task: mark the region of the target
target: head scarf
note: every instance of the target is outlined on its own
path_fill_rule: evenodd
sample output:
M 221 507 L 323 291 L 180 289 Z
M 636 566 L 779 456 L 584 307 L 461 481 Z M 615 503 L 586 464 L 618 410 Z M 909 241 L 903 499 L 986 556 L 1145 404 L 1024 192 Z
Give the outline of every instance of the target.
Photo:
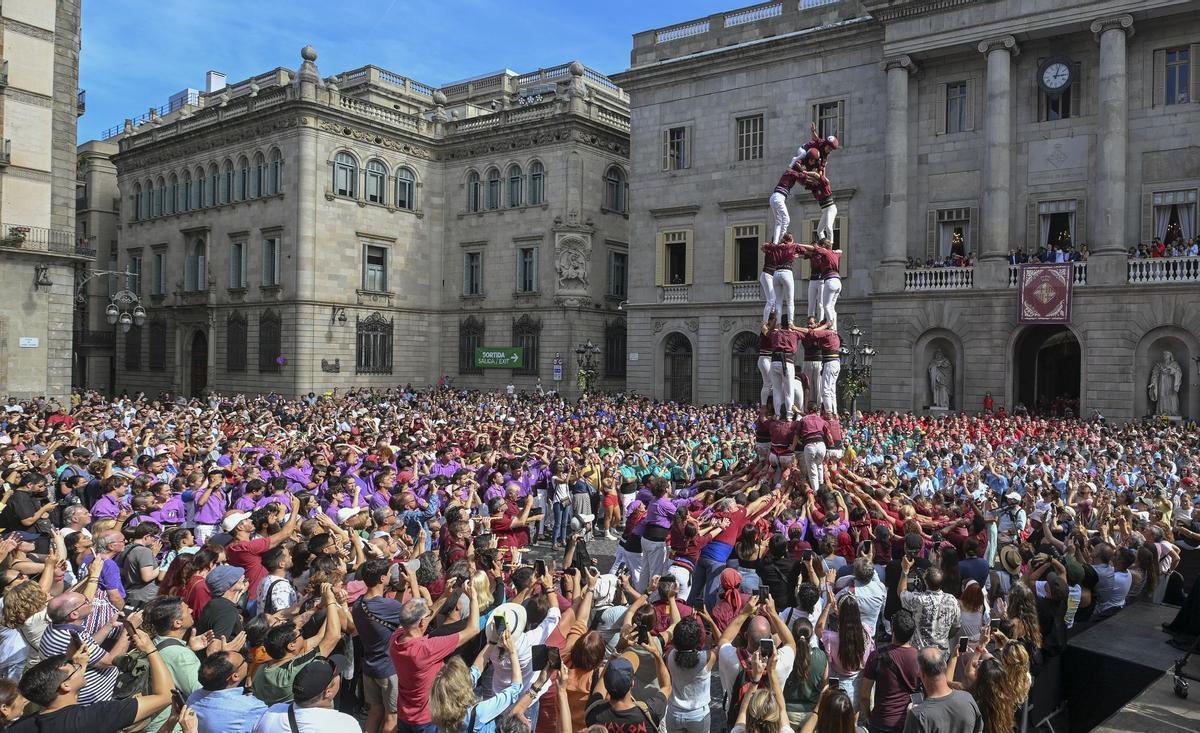
M 727 568 L 720 574 L 720 590 L 721 598 L 727 602 L 735 615 L 739 613 L 744 603 L 744 601 L 739 591 L 742 580 L 742 575 L 735 569 L 731 568 Z

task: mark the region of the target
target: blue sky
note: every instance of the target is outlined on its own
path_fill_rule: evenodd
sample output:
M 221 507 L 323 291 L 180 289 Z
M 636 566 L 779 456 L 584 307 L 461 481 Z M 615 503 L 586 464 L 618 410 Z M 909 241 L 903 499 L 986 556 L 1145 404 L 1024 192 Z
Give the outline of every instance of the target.
M 202 88 L 206 70 L 224 71 L 231 83 L 279 66 L 297 68 L 300 47 L 311 42 L 318 51 L 318 68 L 327 76 L 371 63 L 434 86 L 507 68 L 523 72 L 576 59 L 606 74 L 627 68 L 633 33 L 751 4 L 734 0 L 564 2 L 548 0 L 501 2 L 489 0 L 83 0 L 80 87 L 87 90 L 87 112 L 79 121 L 79 140 L 97 138 L 101 131 L 167 102 L 170 95 L 187 87 Z

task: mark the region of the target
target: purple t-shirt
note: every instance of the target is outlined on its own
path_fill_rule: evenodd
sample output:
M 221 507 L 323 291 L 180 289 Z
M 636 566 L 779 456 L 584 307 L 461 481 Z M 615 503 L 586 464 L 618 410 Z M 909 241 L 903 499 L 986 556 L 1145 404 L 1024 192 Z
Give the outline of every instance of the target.
M 199 506 L 199 497 L 203 492 L 197 495 L 197 508 L 195 514 L 195 521 L 200 524 L 215 525 L 220 524 L 228 505 L 228 496 L 223 488 L 218 487 L 213 489 L 209 496 L 207 501 L 203 506 Z

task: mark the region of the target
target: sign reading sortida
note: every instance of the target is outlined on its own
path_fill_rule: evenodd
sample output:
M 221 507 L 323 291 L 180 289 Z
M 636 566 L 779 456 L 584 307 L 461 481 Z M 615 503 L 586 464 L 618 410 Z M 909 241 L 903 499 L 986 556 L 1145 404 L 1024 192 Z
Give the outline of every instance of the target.
M 476 368 L 506 368 L 511 369 L 520 367 L 523 361 L 523 347 L 479 347 L 475 349 L 474 364 Z

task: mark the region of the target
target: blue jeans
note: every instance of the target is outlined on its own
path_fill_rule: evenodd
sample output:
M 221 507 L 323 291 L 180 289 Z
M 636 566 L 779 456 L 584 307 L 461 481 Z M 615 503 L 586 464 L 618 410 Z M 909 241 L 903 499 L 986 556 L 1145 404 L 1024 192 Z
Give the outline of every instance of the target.
M 707 608 L 714 608 L 720 581 L 720 575 L 726 566 L 726 561 L 716 561 L 702 556 L 694 569 L 690 597 L 687 603 L 695 607 L 702 601 Z
M 553 541 L 559 541 L 566 542 L 569 528 L 569 522 L 571 515 L 571 507 L 569 503 L 565 505 L 556 501 L 552 506 L 554 527 L 553 525 Z
M 397 726 L 397 733 L 438 733 L 437 725 L 433 723 L 419 724 L 408 723 L 404 721 L 398 721 Z

